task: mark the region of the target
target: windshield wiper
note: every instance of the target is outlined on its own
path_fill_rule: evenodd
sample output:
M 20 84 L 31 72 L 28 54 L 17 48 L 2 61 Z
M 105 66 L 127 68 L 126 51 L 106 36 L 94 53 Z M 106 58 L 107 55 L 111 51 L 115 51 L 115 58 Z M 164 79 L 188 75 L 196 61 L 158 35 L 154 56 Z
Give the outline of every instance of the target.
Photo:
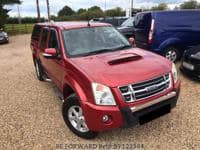
M 82 56 L 86 56 L 98 54 L 112 51 L 114 49 L 103 49 L 99 50 L 90 52 L 88 52 L 80 55 Z
M 121 50 L 131 48 L 133 47 L 130 45 L 123 45 L 118 47 L 117 47 L 112 50 Z
M 114 48 L 102 49 L 98 50 L 85 53 L 80 55 L 81 56 L 86 56 L 98 54 L 108 52 L 119 50 L 128 49 L 126 48 L 130 48 L 133 46 L 129 45 L 124 45 Z

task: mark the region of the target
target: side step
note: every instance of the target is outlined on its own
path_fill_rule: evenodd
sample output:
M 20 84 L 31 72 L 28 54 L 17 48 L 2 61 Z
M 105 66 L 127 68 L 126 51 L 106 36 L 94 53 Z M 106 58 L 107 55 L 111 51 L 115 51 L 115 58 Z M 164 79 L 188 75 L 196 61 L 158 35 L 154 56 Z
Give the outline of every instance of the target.
M 43 75 L 43 77 L 44 81 L 48 82 L 52 82 L 52 81 L 46 74 L 45 72 Z
M 63 102 L 64 102 L 64 97 L 61 91 L 60 91 L 55 85 L 53 89 L 54 91 L 54 92 L 59 99 Z
M 64 97 L 61 91 L 55 86 L 54 85 L 53 90 L 54 92 L 57 97 L 63 102 L 64 102 Z M 43 76 L 44 81 L 48 82 L 52 82 L 52 81 L 46 74 L 45 72 Z
M 48 78 L 44 78 L 44 81 L 48 82 L 52 82 L 52 80 Z

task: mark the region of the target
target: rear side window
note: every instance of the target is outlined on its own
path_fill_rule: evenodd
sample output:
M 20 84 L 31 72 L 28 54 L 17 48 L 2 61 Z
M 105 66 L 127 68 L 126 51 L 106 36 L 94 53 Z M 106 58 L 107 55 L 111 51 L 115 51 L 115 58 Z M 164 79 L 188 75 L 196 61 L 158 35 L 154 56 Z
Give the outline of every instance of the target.
M 41 31 L 41 27 L 37 25 L 35 26 L 34 27 L 32 34 L 32 39 L 38 41 L 39 41 L 39 36 Z
M 47 40 L 48 36 L 48 28 L 44 28 L 42 32 L 41 44 L 40 47 L 41 49 L 45 49 L 46 47 Z
M 137 15 L 136 14 L 135 21 L 135 27 L 138 28 L 146 28 L 150 27 L 151 19 L 151 13 L 142 13 Z

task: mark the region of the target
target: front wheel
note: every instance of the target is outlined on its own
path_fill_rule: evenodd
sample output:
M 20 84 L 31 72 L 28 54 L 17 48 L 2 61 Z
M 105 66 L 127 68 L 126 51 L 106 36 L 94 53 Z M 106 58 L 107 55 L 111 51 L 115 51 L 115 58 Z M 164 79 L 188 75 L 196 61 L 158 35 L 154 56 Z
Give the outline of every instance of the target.
M 74 94 L 72 94 L 72 95 L 68 97 L 66 101 L 65 101 L 63 105 L 63 109 L 62 111 L 64 120 L 66 124 L 72 132 L 76 134 L 78 136 L 87 139 L 92 139 L 96 137 L 97 136 L 97 132 L 91 131 L 88 127 L 86 123 L 85 118 L 83 114 L 83 112 L 78 99 L 76 95 Z
M 164 56 L 168 59 L 173 62 L 177 61 L 180 57 L 180 53 L 179 53 L 178 49 L 177 49 L 174 47 L 169 47 L 165 49 Z

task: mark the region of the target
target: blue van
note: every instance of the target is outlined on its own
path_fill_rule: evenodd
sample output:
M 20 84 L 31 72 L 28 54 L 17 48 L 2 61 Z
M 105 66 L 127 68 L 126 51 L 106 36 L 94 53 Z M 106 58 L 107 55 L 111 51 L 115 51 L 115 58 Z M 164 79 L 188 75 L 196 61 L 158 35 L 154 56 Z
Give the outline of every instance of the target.
M 175 11 L 164 11 L 146 12 L 138 13 L 135 17 L 135 24 L 134 22 L 135 30 L 135 42 L 138 47 L 152 51 L 162 55 L 172 61 L 175 61 L 179 59 L 185 50 L 192 46 L 200 44 L 200 10 L 177 10 Z

